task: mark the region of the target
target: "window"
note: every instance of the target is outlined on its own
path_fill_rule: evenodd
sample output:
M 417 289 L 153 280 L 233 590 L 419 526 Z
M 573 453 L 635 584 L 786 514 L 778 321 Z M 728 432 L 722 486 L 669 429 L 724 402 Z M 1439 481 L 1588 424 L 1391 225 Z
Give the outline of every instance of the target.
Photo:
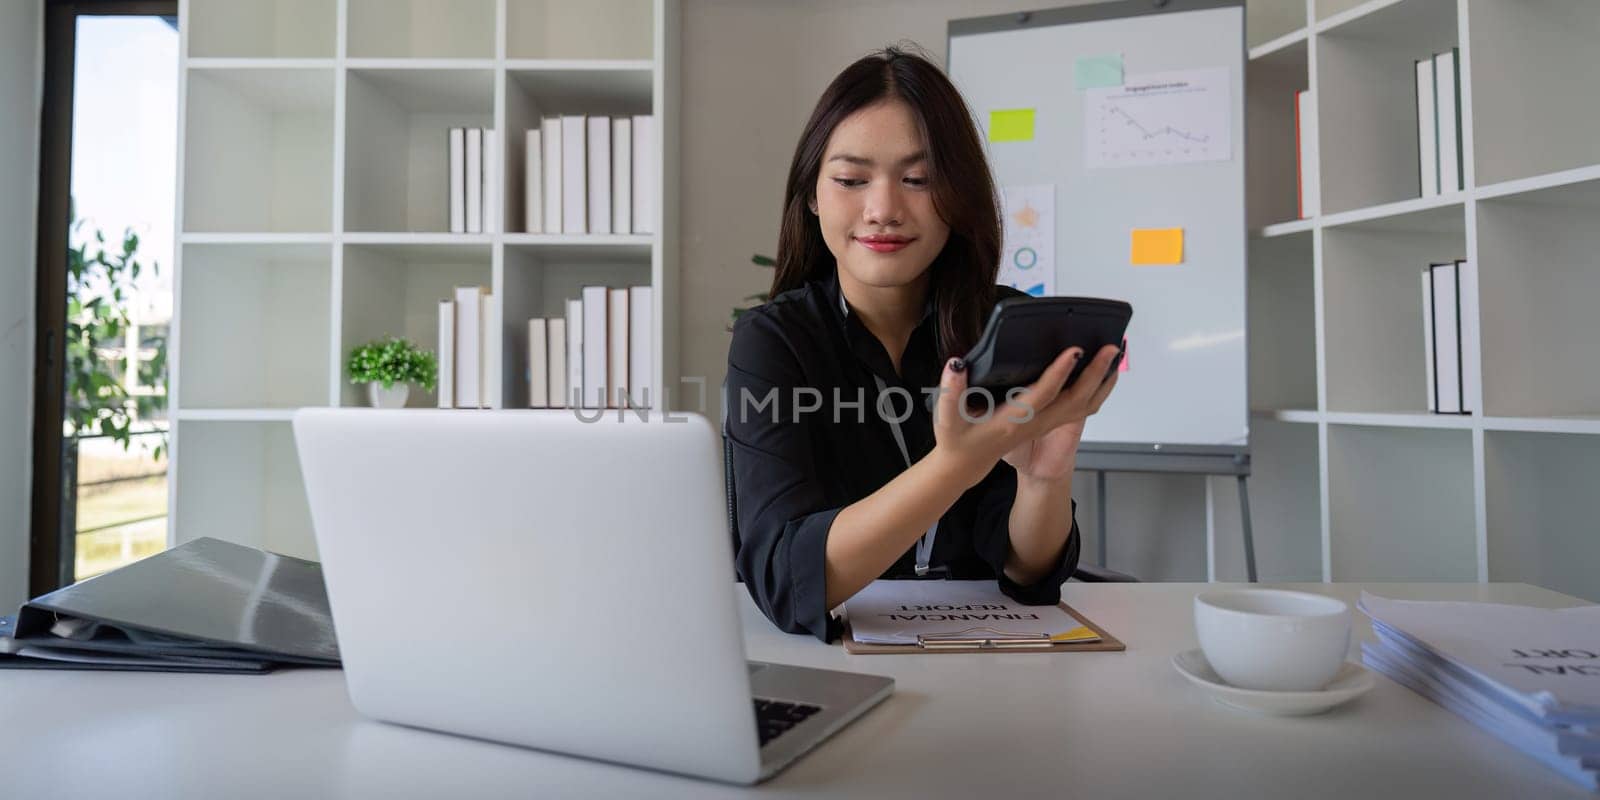
M 80 2 L 50 2 L 46 14 L 46 62 L 40 210 L 39 341 L 43 344 L 37 377 L 31 594 L 36 595 L 165 549 L 167 543 L 166 420 L 166 341 L 171 316 L 179 43 L 175 2 Z

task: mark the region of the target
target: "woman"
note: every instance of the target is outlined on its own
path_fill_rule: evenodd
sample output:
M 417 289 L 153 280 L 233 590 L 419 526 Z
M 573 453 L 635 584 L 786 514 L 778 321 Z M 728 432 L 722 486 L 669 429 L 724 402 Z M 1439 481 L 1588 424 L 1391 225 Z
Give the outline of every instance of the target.
M 893 47 L 863 58 L 844 70 L 824 92 L 800 139 L 788 176 L 772 301 L 740 317 L 733 330 L 725 398 L 736 488 L 739 573 L 758 605 L 782 630 L 833 640 L 841 629 L 831 610 L 879 577 L 997 578 L 1002 590 L 1021 603 L 1053 604 L 1078 560 L 1079 540 L 1071 497 L 1071 476 L 1085 417 L 1096 412 L 1117 381 L 1110 368 L 1118 349 L 1103 348 L 1072 387 L 1059 388 L 1082 353 L 1075 348 L 1062 353 L 1027 393 L 995 409 L 962 406 L 966 369 L 959 356 L 969 351 L 996 300 L 1021 293 L 995 285 L 1001 238 L 995 191 L 971 115 L 956 89 L 936 65 Z

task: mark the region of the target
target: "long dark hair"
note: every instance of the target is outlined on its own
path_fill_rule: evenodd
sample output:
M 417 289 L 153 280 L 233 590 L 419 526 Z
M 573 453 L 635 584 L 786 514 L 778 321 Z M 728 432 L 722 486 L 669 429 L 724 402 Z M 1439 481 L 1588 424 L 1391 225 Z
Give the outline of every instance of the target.
M 901 99 L 912 109 L 928 152 L 929 179 L 936 211 L 951 231 L 947 242 L 931 264 L 929 289 L 938 316 L 937 339 L 941 359 L 964 354 L 972 347 L 995 300 L 995 286 L 1001 243 L 1000 212 L 988 164 L 969 107 L 944 73 L 926 58 L 895 46 L 865 56 L 842 71 L 824 91 L 799 138 L 787 180 L 775 275 L 769 297 L 826 277 L 836 266 L 809 205 L 819 176 L 825 149 L 836 126 L 859 109 L 887 99 Z

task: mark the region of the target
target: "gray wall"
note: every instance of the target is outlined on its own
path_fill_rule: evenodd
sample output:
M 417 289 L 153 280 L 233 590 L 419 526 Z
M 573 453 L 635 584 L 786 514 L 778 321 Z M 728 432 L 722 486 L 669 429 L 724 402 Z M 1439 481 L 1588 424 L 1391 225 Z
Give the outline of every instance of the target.
M 0 119 L 0 228 L 0 609 L 14 609 L 26 598 L 28 563 L 28 525 L 31 459 L 32 394 L 38 130 L 40 112 L 42 4 L 31 0 L 0 0 Z
M 774 0 L 684 0 L 682 32 L 681 311 L 682 375 L 706 377 L 710 418 L 720 415 L 715 389 L 725 376 L 730 311 L 743 297 L 767 290 L 772 272 L 748 263 L 751 253 L 775 254 L 784 178 L 804 121 L 829 81 L 850 62 L 872 50 L 907 39 L 917 42 L 943 64 L 948 20 L 1082 3 L 1029 0 L 813 0 L 799 3 Z M 1205 478 L 1119 474 L 1108 485 L 1109 566 L 1149 580 L 1206 580 Z M 1090 476 L 1080 474 L 1075 485 L 1088 562 L 1094 558 L 1094 489 Z M 1218 504 L 1237 503 L 1230 481 L 1216 481 Z M 1219 563 L 1219 578 L 1242 571 Z M 1239 536 L 1235 527 L 1218 531 L 1219 539 Z

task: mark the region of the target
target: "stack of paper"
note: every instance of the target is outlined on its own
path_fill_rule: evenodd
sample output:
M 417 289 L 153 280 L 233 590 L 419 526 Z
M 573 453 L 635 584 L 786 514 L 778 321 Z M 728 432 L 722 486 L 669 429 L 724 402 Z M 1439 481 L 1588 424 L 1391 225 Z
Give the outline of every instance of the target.
M 1363 642 L 1364 663 L 1453 712 L 1588 789 L 1600 789 L 1600 605 L 1555 610 L 1484 603 L 1398 601 L 1363 593 L 1359 606 L 1370 618 L 1379 642 Z
M 994 581 L 936 580 L 879 580 L 872 583 L 845 603 L 853 638 L 859 643 L 905 645 L 917 645 L 920 636 L 925 640 L 959 637 L 1004 639 L 1047 636 L 1051 642 L 1093 642 L 1101 638 L 1058 606 L 1026 606 L 1002 594 Z

